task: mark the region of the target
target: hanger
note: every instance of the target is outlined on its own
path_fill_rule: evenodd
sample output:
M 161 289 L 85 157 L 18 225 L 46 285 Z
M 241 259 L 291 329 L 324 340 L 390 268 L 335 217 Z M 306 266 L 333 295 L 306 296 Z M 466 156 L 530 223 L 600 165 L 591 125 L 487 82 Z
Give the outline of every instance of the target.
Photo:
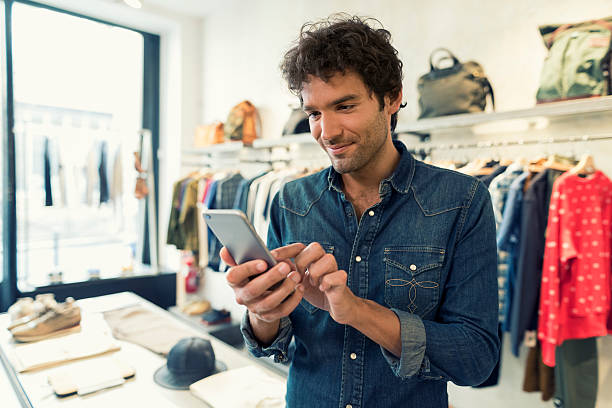
M 536 159 L 531 161 L 530 161 L 526 167 L 527 170 L 532 173 L 537 173 L 542 171 L 545 169 L 544 164 L 548 158 L 544 157 L 540 157 Z
M 576 166 L 572 167 L 569 171 L 573 174 L 580 175 L 587 175 L 595 173 L 597 169 L 595 165 L 593 156 L 587 153 L 583 155 L 581 159 Z
M 575 160 L 555 154 L 551 154 L 548 158 L 543 164 L 543 167 L 550 169 L 561 171 L 569 171 L 576 162 Z

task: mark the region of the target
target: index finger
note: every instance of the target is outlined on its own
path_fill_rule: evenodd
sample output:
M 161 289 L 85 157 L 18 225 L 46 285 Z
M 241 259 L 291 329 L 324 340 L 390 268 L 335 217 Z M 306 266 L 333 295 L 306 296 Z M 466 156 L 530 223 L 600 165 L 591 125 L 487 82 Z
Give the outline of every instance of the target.
M 226 247 L 222 247 L 219 254 L 221 259 L 228 265 L 231 267 L 232 266 L 236 266 L 237 264 L 230 253 L 229 252 Z
M 288 245 L 275 249 L 271 251 L 272 254 L 278 261 L 296 257 L 306 246 L 301 243 L 294 243 L 289 245 Z

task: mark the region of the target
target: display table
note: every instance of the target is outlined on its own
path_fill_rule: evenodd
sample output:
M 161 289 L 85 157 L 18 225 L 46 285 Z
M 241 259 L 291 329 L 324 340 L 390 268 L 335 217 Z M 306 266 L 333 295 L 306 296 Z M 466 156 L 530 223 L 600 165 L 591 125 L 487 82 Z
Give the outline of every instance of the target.
M 161 387 L 153 381 L 153 373 L 166 362 L 165 358 L 138 345 L 118 340 L 120 350 L 109 354 L 115 356 L 135 369 L 136 374 L 134 378 L 128 380 L 122 385 L 83 396 L 73 395 L 62 398 L 56 396 L 48 382 L 48 377 L 56 370 L 76 367 L 85 360 L 65 363 L 54 367 L 27 372 L 18 373 L 11 358 L 15 345 L 8 330 L 0 329 L 0 356 L 5 364 L 6 372 L 0 373 L 0 391 L 13 387 L 14 393 L 8 396 L 8 402 L 20 396 L 24 407 L 76 407 L 80 408 L 93 407 L 120 407 L 135 406 L 158 407 L 209 407 L 205 402 L 197 398 L 188 391 L 175 391 Z M 132 293 L 124 292 L 116 294 L 86 299 L 78 301 L 84 317 L 98 315 L 105 311 L 137 304 L 147 308 L 162 317 L 170 317 L 182 328 L 197 336 L 209 339 L 213 347 L 217 359 L 225 364 L 228 370 L 253 365 L 260 367 L 272 376 L 285 381 L 284 370 L 277 370 L 269 364 L 232 347 L 209 335 L 206 331 L 181 319 Z M 1 314 L 0 319 L 0 327 L 6 327 L 9 322 L 8 314 Z M 7 402 L 2 392 L 3 397 L 2 406 Z

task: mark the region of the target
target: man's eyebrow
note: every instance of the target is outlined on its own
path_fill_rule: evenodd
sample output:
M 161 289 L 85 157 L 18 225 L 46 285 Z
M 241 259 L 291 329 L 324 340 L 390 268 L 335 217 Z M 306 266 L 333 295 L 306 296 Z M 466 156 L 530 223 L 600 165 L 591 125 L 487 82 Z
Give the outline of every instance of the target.
M 328 104 L 328 107 L 332 107 L 343 103 L 348 101 L 355 100 L 359 98 L 359 95 L 355 94 L 350 94 L 343 96 L 333 101 Z M 308 105 L 305 105 L 301 108 L 305 111 L 312 111 L 316 110 L 316 108 L 312 106 Z

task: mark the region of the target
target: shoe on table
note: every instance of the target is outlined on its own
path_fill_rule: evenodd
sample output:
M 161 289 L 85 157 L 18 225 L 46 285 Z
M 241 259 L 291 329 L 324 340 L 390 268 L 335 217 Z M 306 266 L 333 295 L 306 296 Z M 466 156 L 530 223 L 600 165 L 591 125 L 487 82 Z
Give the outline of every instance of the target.
M 67 298 L 64 303 L 57 304 L 49 309 L 46 313 L 24 324 L 17 326 L 10 330 L 15 340 L 22 342 L 29 342 L 41 340 L 50 337 L 74 331 L 80 323 L 81 319 L 81 314 L 80 309 L 74 302 L 74 298 Z
M 28 323 L 33 320 L 44 314 L 52 308 L 56 306 L 57 304 L 52 293 L 36 295 L 35 300 L 29 297 L 21 298 L 9 308 L 8 312 L 11 319 L 11 322 L 7 328 L 11 330 L 18 326 Z

